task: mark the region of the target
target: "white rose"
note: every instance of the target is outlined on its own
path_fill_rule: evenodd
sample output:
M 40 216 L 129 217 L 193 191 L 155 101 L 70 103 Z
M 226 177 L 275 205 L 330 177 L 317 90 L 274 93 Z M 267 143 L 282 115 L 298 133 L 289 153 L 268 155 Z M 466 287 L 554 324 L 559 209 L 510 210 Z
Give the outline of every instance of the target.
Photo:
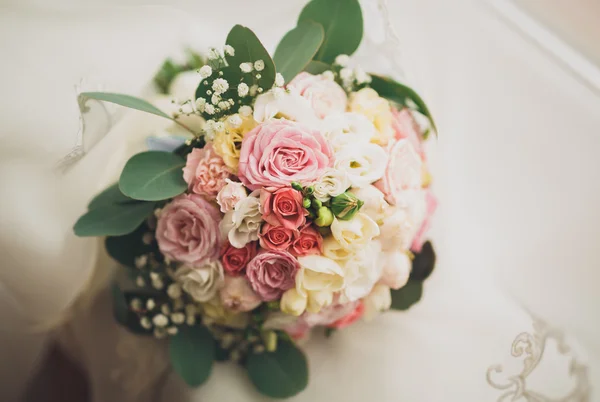
M 376 222 L 381 223 L 385 217 L 389 206 L 385 200 L 382 192 L 372 185 L 358 188 L 353 188 L 349 191 L 359 199 L 364 202 L 360 212 L 364 213 Z
M 331 228 L 332 235 L 344 249 L 357 251 L 363 248 L 368 244 L 376 237 L 380 235 L 380 230 L 376 222 L 371 219 L 368 215 L 359 212 L 355 214 L 353 218 L 349 220 L 342 220 L 334 219 Z
M 397 250 L 405 250 L 409 249 L 417 232 L 426 216 L 426 191 L 422 190 L 412 190 L 408 191 L 404 191 L 400 200 L 397 200 L 396 206 L 390 209 L 390 214 L 382 221 L 380 238 L 382 242 L 384 251 Z
M 384 174 L 388 160 L 388 156 L 385 150 L 378 145 L 370 143 L 369 144 L 359 143 L 347 145 L 334 154 L 336 159 L 335 167 L 346 172 L 353 187 L 361 187 L 366 186 L 380 179 Z
M 344 285 L 344 273 L 339 264 L 332 260 L 322 256 L 316 255 L 298 257 L 300 268 L 296 277 L 296 287 L 295 292 L 288 291 L 284 294 L 285 298 L 285 305 L 294 307 L 294 314 L 300 314 L 299 308 L 306 306 L 306 310 L 312 313 L 318 313 L 322 308 L 331 304 L 335 293 L 343 289 Z M 282 307 L 282 311 L 287 312 L 286 310 Z
M 258 240 L 258 234 L 262 221 L 262 215 L 260 211 L 260 202 L 257 196 L 259 192 L 254 192 L 249 196 L 241 200 L 235 205 L 234 209 L 227 212 L 220 223 L 220 228 L 222 236 L 228 239 L 232 246 L 239 248 L 243 248 L 248 242 Z
M 379 255 L 381 251 L 381 246 L 378 241 L 374 240 L 369 243 L 369 245 L 357 253 L 345 262 L 343 266 L 344 274 L 346 282 L 343 295 L 348 302 L 356 301 L 368 295 L 371 290 L 380 278 L 382 270 L 379 259 Z
M 336 151 L 347 145 L 355 143 L 369 143 L 377 131 L 369 119 L 361 114 L 348 112 L 346 113 L 336 113 L 325 117 L 322 122 L 322 130 L 328 140 Z
M 216 200 L 220 207 L 221 212 L 226 213 L 234 209 L 235 206 L 238 202 L 247 197 L 247 193 L 246 189 L 243 184 L 238 182 L 234 182 L 229 179 L 226 179 L 226 185 L 221 189 L 217 195 Z
M 313 186 L 314 188 L 314 197 L 323 202 L 327 201 L 332 197 L 342 194 L 350 187 L 350 182 L 347 173 L 344 171 L 332 168 L 327 168 L 323 174 Z
M 410 273 L 412 269 L 412 262 L 406 253 L 401 251 L 391 251 L 382 253 L 381 257 L 382 275 L 380 281 L 383 284 L 395 290 L 399 289 L 406 285 L 409 279 Z
M 294 91 L 286 92 L 274 92 L 271 90 L 263 94 L 259 95 L 256 99 L 254 107 L 254 119 L 260 123 L 275 117 L 283 117 L 287 119 L 299 122 L 315 127 L 319 121 L 308 100 L 304 98 L 298 93 Z
M 390 288 L 382 284 L 376 284 L 371 291 L 371 292 L 363 301 L 365 307 L 363 317 L 366 320 L 370 320 L 374 318 L 378 313 L 389 310 L 392 301 Z
M 224 279 L 224 273 L 223 268 L 220 262 L 216 260 L 207 263 L 199 267 L 182 266 L 176 271 L 175 276 L 176 281 L 181 285 L 182 289 L 186 292 L 195 300 L 201 302 L 206 302 L 214 297 L 223 285 Z

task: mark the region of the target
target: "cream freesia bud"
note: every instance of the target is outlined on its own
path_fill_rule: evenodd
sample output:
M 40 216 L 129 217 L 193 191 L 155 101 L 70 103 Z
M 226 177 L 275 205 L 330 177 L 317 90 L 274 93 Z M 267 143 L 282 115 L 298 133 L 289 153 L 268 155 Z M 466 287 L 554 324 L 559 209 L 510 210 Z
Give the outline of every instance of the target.
M 322 292 L 310 292 L 309 294 L 307 306 L 306 308 L 308 312 L 313 313 L 319 313 L 323 308 L 328 306 L 332 304 L 333 298 L 333 292 L 324 291 Z
M 317 210 L 317 218 L 314 222 L 317 226 L 322 227 L 330 226 L 334 220 L 334 216 L 332 212 L 329 208 L 323 206 Z
M 302 295 L 294 288 L 288 290 L 283 294 L 280 305 L 282 312 L 295 316 L 299 316 L 306 310 L 307 304 L 307 297 Z

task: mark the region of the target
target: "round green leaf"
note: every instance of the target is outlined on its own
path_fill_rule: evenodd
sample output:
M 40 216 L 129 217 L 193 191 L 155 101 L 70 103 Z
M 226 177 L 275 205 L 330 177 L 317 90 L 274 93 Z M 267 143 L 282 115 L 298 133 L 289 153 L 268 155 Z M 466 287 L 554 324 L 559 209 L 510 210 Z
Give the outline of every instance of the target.
M 214 338 L 207 328 L 201 325 L 197 325 L 192 327 L 184 326 L 180 327 L 178 333 L 170 339 L 169 347 L 169 351 L 171 363 L 174 369 L 190 387 L 196 387 L 204 383 L 210 375 L 215 357 L 216 348 Z
M 124 204 L 116 204 L 98 207 L 89 211 L 81 217 L 79 219 L 74 226 L 74 231 L 76 235 L 81 237 L 96 236 L 121 236 L 132 232 L 153 212 L 155 204 L 148 202 L 136 202 Z
M 422 290 L 423 285 L 421 281 L 409 281 L 405 286 L 397 290 L 391 290 L 392 302 L 391 309 L 398 310 L 407 310 L 421 299 L 423 288 Z
M 119 187 L 123 194 L 136 200 L 157 201 L 174 197 L 182 193 L 187 189 L 187 185 L 183 178 L 182 168 L 186 165 L 184 158 L 173 153 L 156 151 L 149 151 L 134 155 L 126 164 L 121 174 L 119 182 Z
M 239 66 L 242 63 L 248 62 L 253 63 L 259 60 L 264 61 L 264 68 L 260 73 L 261 78 L 257 80 L 257 84 L 266 91 L 270 89 L 274 84 L 276 72 L 274 63 L 269 54 L 253 31 L 246 27 L 239 25 L 235 25 L 229 33 L 226 40 L 226 44 L 232 46 L 235 51 L 234 56 L 228 56 L 227 60 L 229 67 L 224 70 L 224 77 L 233 85 L 237 88 L 237 83 L 241 82 L 244 76 L 249 76 L 249 74 L 242 74 Z
M 322 25 L 313 21 L 302 21 L 293 29 L 286 34 L 276 48 L 273 58 L 277 71 L 282 74 L 286 82 L 288 82 L 304 69 L 311 61 L 322 44 L 324 37 L 324 30 Z
M 118 183 L 115 183 L 97 195 L 92 199 L 88 205 L 89 210 L 108 205 L 125 203 L 135 201 L 130 198 L 124 195 L 119 188 Z
M 408 107 L 412 106 L 413 109 L 427 117 L 431 123 L 431 127 L 437 132 L 435 123 L 430 111 L 424 101 L 419 95 L 418 93 L 408 86 L 401 84 L 390 78 L 377 75 L 371 74 L 372 81 L 369 85 L 381 96 L 387 99 L 395 102 L 403 106 Z
M 95 92 L 84 92 L 79 95 L 80 102 L 85 103 L 87 99 L 92 99 L 114 103 L 119 105 L 153 114 L 164 118 L 171 119 L 171 117 L 145 100 L 128 95 L 115 93 Z
M 320 74 L 328 70 L 331 70 L 331 65 L 318 61 L 313 60 L 305 66 L 304 71 L 315 75 Z
M 332 63 L 338 55 L 343 54 L 351 55 L 358 47 L 362 39 L 363 31 L 363 23 L 362 12 L 358 0 L 312 0 L 305 6 L 300 15 L 299 22 L 307 21 L 311 20 L 320 24 L 324 27 L 325 37 L 321 46 L 314 59 L 328 63 Z
M 290 342 L 284 342 L 280 340 L 276 351 L 249 355 L 246 362 L 246 368 L 251 381 L 262 394 L 274 398 L 287 398 L 295 395 L 305 389 L 308 383 L 308 367 L 305 355 Z

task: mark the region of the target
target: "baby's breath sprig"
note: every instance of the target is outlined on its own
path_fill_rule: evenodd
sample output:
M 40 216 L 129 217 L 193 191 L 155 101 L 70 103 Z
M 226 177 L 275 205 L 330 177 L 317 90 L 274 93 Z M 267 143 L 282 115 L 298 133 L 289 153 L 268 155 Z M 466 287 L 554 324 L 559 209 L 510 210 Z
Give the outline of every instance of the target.
M 337 82 L 348 93 L 357 91 L 367 86 L 371 81 L 371 77 L 362 68 L 358 67 L 352 68 L 350 65 L 350 60 L 348 55 L 341 54 L 337 56 L 332 66 L 332 69 L 323 73 L 327 77 Z

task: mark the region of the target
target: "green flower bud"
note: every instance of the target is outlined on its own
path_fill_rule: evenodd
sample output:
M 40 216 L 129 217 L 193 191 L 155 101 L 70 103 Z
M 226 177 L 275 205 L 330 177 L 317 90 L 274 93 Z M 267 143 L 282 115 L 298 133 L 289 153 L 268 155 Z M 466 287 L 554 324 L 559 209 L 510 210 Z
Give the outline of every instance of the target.
M 266 351 L 270 352 L 274 352 L 277 348 L 277 334 L 273 331 L 267 331 L 262 333 L 262 336 Z
M 304 198 L 303 201 L 303 207 L 308 209 L 311 205 L 311 200 L 308 198 Z
M 318 210 L 318 209 L 322 207 L 322 202 L 319 200 L 315 198 L 313 200 L 312 198 L 311 204 L 314 208 Z
M 331 209 L 333 213 L 338 219 L 345 220 L 350 220 L 360 209 L 364 204 L 364 202 L 351 193 L 347 192 L 331 198 Z
M 310 195 L 309 196 L 313 194 L 314 192 L 314 188 L 313 186 L 309 186 L 304 189 L 306 195 Z
M 314 222 L 317 226 L 322 227 L 329 226 L 333 223 L 334 216 L 332 212 L 329 208 L 323 206 L 317 210 L 317 218 Z
M 292 182 L 291 185 L 292 188 L 298 191 L 302 191 L 303 189 L 302 185 L 300 183 L 296 182 Z

